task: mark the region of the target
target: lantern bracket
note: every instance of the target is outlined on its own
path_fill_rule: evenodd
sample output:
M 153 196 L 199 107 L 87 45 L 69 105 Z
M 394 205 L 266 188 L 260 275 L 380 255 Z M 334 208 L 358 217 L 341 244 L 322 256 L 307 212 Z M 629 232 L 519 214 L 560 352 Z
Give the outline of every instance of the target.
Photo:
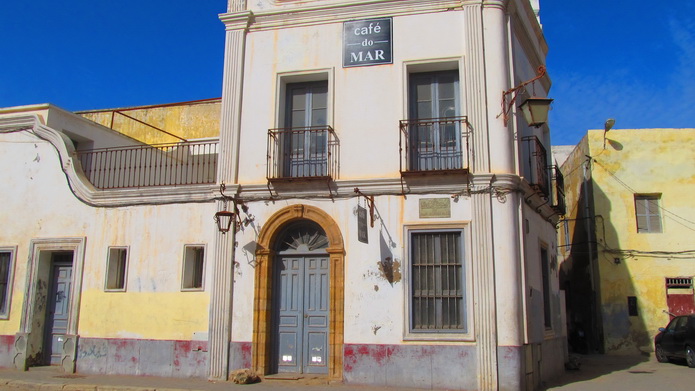
M 504 125 L 507 126 L 509 118 L 509 114 L 516 101 L 518 95 L 522 88 L 544 77 L 547 73 L 545 66 L 540 65 L 537 69 L 537 76 L 527 81 L 521 83 L 517 86 L 503 92 L 502 107 L 502 112 L 498 117 L 502 114 L 504 121 Z

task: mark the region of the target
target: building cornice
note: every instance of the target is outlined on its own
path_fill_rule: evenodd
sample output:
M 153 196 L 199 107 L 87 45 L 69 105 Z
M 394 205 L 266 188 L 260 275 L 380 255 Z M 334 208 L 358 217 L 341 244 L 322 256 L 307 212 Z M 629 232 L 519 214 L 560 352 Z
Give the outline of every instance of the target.
M 461 8 L 461 0 L 363 0 L 338 3 L 276 8 L 271 10 L 263 10 L 247 11 L 243 13 L 225 14 L 220 15 L 220 19 L 227 25 L 227 29 L 241 28 L 239 24 L 231 24 L 238 21 L 241 15 L 249 15 L 250 22 L 249 31 L 269 30 L 287 27 L 296 27 L 328 23 L 337 23 L 357 19 L 372 18 L 388 16 L 399 16 L 438 12 Z
M 98 207 L 115 207 L 124 206 L 181 203 L 193 203 L 212 202 L 215 198 L 216 185 L 177 186 L 122 189 L 101 190 L 94 187 L 84 175 L 79 162 L 75 157 L 75 152 L 72 145 L 63 133 L 44 125 L 37 114 L 25 114 L 16 116 L 0 118 L 0 134 L 22 131 L 29 131 L 35 136 L 51 144 L 57 151 L 61 164 L 61 169 L 65 174 L 70 188 L 73 194 L 84 203 Z

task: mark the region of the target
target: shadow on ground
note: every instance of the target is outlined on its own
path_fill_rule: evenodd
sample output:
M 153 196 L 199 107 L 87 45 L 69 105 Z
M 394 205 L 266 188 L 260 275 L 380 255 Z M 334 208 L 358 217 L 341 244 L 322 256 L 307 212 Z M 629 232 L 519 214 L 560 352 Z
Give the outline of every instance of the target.
M 637 366 L 642 363 L 650 361 L 650 357 L 645 355 L 604 355 L 600 354 L 586 355 L 581 355 L 573 354 L 578 360 L 578 369 L 566 369 L 563 375 L 549 382 L 541 389 L 546 390 L 571 384 L 590 380 L 619 371 L 624 371 Z M 634 370 L 639 372 L 639 369 Z

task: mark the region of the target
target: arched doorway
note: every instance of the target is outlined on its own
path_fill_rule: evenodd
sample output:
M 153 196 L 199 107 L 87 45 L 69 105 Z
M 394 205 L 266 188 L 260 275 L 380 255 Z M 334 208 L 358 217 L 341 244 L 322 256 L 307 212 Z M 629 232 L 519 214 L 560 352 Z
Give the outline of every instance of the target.
M 262 374 L 282 372 L 293 372 L 326 374 L 332 379 L 342 379 L 344 276 L 344 247 L 339 228 L 333 219 L 320 209 L 304 205 L 295 205 L 278 211 L 265 223 L 259 236 L 256 257 L 258 264 L 256 268 L 255 279 L 253 350 L 253 361 L 255 369 Z

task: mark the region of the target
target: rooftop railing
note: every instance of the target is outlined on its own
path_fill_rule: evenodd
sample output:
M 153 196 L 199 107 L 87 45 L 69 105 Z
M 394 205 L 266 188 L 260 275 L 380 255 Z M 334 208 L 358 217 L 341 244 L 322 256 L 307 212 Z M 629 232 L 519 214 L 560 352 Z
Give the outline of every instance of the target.
M 127 147 L 119 147 L 77 151 L 76 155 L 88 180 L 98 189 L 141 188 L 140 187 L 192 185 L 199 184 L 212 184 L 216 182 L 216 176 L 218 157 L 218 140 L 208 141 L 173 143 Z

